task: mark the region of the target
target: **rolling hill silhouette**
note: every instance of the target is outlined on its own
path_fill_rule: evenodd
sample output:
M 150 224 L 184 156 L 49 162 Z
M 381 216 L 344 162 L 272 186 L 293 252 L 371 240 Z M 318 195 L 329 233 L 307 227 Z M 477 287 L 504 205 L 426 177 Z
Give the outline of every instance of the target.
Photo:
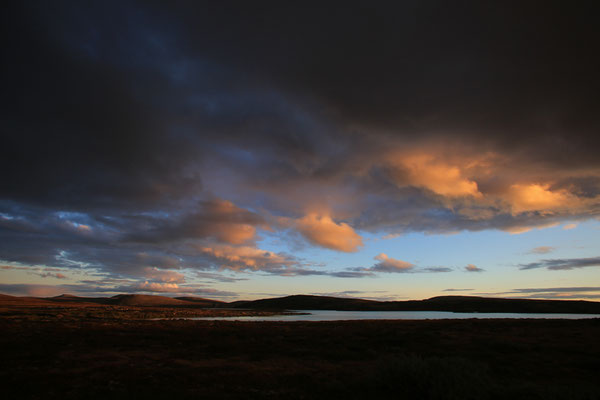
M 328 310 L 351 311 L 437 311 L 485 313 L 555 313 L 600 314 L 600 302 L 576 300 L 549 300 L 493 298 L 470 296 L 442 296 L 421 300 L 395 301 L 380 301 L 352 298 L 344 298 L 324 296 L 300 295 L 245 301 L 226 302 L 198 297 L 171 297 L 155 295 L 121 294 L 110 297 L 82 297 L 65 294 L 49 298 L 21 297 L 0 294 L 0 304 L 45 305 L 49 306 L 56 303 L 69 304 L 90 304 L 143 307 L 178 307 L 201 308 L 227 308 L 269 310 Z
M 439 311 L 462 312 L 513 313 L 579 313 L 600 314 L 600 302 L 569 300 L 547 300 L 492 298 L 469 296 L 443 296 L 422 300 L 396 301 L 378 301 L 358 299 L 303 295 L 294 295 L 279 298 L 265 299 L 230 303 L 230 306 L 241 308 L 264 309 L 317 310 L 364 311 Z

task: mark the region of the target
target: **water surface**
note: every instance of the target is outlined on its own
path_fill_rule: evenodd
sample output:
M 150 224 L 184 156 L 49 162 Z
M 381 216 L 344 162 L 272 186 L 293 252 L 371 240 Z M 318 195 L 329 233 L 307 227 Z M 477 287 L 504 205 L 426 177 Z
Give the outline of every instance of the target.
M 579 319 L 600 318 L 599 314 L 567 314 L 545 313 L 463 313 L 432 311 L 344 311 L 322 310 L 292 310 L 300 314 L 257 316 L 210 317 L 200 317 L 188 318 L 192 320 L 218 320 L 241 321 L 331 321 L 354 320 L 415 320 L 438 319 L 470 319 L 474 318 L 481 319 L 500 319 L 504 318 L 517 319 Z

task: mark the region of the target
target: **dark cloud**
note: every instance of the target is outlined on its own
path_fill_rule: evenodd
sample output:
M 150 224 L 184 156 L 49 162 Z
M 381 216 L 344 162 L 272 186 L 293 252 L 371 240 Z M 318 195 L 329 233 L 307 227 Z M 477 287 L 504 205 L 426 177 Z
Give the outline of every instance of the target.
M 545 268 L 549 270 L 568 270 L 581 268 L 588 267 L 595 267 L 600 266 L 600 257 L 591 257 L 589 258 L 556 259 L 547 259 L 536 262 L 525 264 L 520 264 L 518 269 L 524 270 L 541 268 Z
M 447 292 L 454 292 L 471 291 L 475 289 L 466 288 L 468 289 L 451 288 L 447 289 L 445 289 L 442 291 Z
M 118 276 L 143 277 L 145 268 L 205 270 L 228 265 L 231 269 L 293 275 L 324 274 L 339 277 L 363 277 L 378 272 L 413 270 L 383 260 L 367 270 L 323 271 L 305 267 L 296 258 L 268 256 L 255 245 L 261 231 L 298 231 L 312 245 L 343 251 L 356 251 L 362 244 L 361 231 L 383 234 L 498 229 L 516 233 L 567 221 L 581 221 L 599 216 L 600 201 L 599 83 L 595 39 L 597 22 L 588 2 L 569 7 L 560 2 L 505 4 L 426 2 L 416 1 L 371 5 L 351 2 L 343 6 L 230 1 L 222 3 L 112 1 L 47 3 L 34 1 L 10 3 L 3 29 L 2 119 L 3 145 L 0 151 L 0 169 L 5 172 L 0 190 L 0 260 L 35 265 L 98 270 Z M 520 268 L 568 269 L 586 265 L 548 260 Z M 244 260 L 224 262 L 209 250 L 227 245 Z M 445 272 L 446 267 L 429 267 L 421 272 Z
M 257 214 L 237 207 L 229 201 L 217 200 L 204 201 L 199 204 L 197 212 L 175 215 L 171 214 L 161 215 L 136 216 L 123 221 L 128 226 L 138 224 L 138 229 L 125 236 L 124 241 L 159 243 L 170 242 L 187 239 L 212 238 L 222 242 L 234 244 L 240 244 L 254 239 L 256 227 L 269 228 L 264 218 Z M 124 225 L 123 230 L 128 229 Z
M 453 269 L 448 267 L 427 267 L 420 270 L 423 272 L 438 273 L 449 272 L 453 271 Z
M 206 272 L 200 271 L 195 271 L 195 276 L 201 280 L 205 280 L 217 282 L 234 282 L 247 280 L 247 278 L 239 278 L 235 277 L 227 276 L 217 273 Z
M 375 275 L 372 272 L 364 270 L 348 270 L 344 271 L 340 271 L 334 272 L 329 273 L 329 275 L 334 277 L 341 278 L 356 278 L 371 277 Z
M 600 292 L 600 287 L 554 287 L 552 288 L 528 288 L 514 289 L 513 292 L 524 293 L 534 293 L 555 292 L 571 293 L 574 292 Z

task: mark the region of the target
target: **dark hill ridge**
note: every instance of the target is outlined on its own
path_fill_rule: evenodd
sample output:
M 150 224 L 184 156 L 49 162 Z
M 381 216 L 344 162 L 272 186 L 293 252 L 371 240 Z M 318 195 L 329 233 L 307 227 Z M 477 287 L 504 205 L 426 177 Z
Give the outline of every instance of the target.
M 218 308 L 239 308 L 269 310 L 329 310 L 352 311 L 437 311 L 487 313 L 562 313 L 585 314 L 600 314 L 600 302 L 572 300 L 549 300 L 492 298 L 469 296 L 443 296 L 422 300 L 396 301 L 379 301 L 351 298 L 342 298 L 323 296 L 299 295 L 249 301 L 237 301 L 228 303 L 217 300 L 195 297 L 180 297 L 176 298 L 154 295 L 122 294 L 111 297 L 81 297 L 70 295 L 63 295 L 49 298 L 19 297 L 0 294 L 0 304 L 49 305 L 58 303 L 83 305 L 91 303 L 106 305 L 146 307 Z
M 340 298 L 324 296 L 298 295 L 294 295 L 279 298 L 265 299 L 250 301 L 245 301 L 230 303 L 231 306 L 239 308 L 248 308 L 265 309 L 272 308 L 276 309 L 329 310 L 365 310 L 376 309 L 381 303 L 376 301 L 351 298 Z
M 176 297 L 177 300 L 184 301 L 188 303 L 194 303 L 195 305 L 210 308 L 215 308 L 227 306 L 228 304 L 222 301 L 209 299 L 198 297 Z
M 153 295 L 125 294 L 121 294 L 110 297 L 81 297 L 68 294 L 62 294 L 62 295 L 44 299 L 52 302 L 71 303 L 91 303 L 107 305 L 161 307 L 175 306 L 182 307 L 200 307 L 211 308 L 223 306 L 225 303 L 221 301 L 196 297 L 183 297 L 173 298 L 165 296 Z
M 47 298 L 45 299 L 53 302 L 70 303 L 88 303 L 105 304 L 109 304 L 110 298 L 102 297 L 81 297 L 68 294 L 63 294 L 58 296 Z
M 493 298 L 465 296 L 443 296 L 422 300 L 398 301 L 388 301 L 384 302 L 369 300 L 302 295 L 296 295 L 279 298 L 265 299 L 251 301 L 230 303 L 232 307 L 260 309 L 317 310 L 362 311 L 438 311 L 461 312 L 510 313 L 561 313 L 600 314 L 600 302 L 565 300 L 544 300 Z
M 161 306 L 182 305 L 186 305 L 187 302 L 173 298 L 168 297 L 164 296 L 150 295 L 128 294 L 120 294 L 110 298 L 110 304 L 118 305 L 135 306 Z

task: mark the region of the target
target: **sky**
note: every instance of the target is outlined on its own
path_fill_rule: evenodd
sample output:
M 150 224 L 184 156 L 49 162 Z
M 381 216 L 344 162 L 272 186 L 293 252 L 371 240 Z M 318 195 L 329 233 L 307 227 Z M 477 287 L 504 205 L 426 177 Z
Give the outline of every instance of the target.
M 312 294 L 387 300 L 421 299 L 443 295 L 596 300 L 600 298 L 600 60 L 597 56 L 597 20 L 593 2 L 535 1 L 458 1 L 336 2 L 192 1 L 123 1 L 12 1 L 3 13 L 3 42 L 0 171 L 0 292 L 13 295 L 50 296 L 66 293 L 84 296 L 110 296 L 120 293 L 198 296 L 228 301 L 298 294 Z

